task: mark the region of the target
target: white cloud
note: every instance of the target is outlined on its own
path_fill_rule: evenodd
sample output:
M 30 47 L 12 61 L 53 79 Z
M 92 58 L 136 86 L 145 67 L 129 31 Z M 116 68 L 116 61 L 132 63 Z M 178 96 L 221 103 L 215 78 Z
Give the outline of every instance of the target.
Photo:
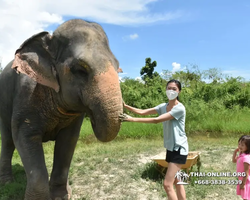
M 67 0 L 54 1 L 48 0 L 35 0 L 37 1 L 29 0 L 18 1 L 10 0 L 0 0 L 0 16 L 1 20 L 0 27 L 0 55 L 2 58 L 2 66 L 5 66 L 8 62 L 14 58 L 15 51 L 22 43 L 25 40 L 34 34 L 44 30 L 51 32 L 54 30 L 49 30 L 49 26 L 62 23 L 64 16 L 73 16 L 76 18 L 82 18 L 101 23 L 108 23 L 120 25 L 133 25 L 153 23 L 153 22 L 170 20 L 181 17 L 181 12 L 150 13 L 149 3 L 155 3 L 159 0 L 128 0 L 124 1 L 108 0 L 80 0 L 71 0 L 70 2 Z M 136 34 L 129 36 L 133 39 L 139 38 Z
M 134 40 L 138 38 L 140 36 L 136 33 L 128 35 L 127 35 L 123 37 L 122 36 L 123 41 L 132 40 Z
M 123 77 L 120 77 L 119 75 L 119 82 L 124 82 L 124 81 Z
M 158 13 L 150 13 L 149 6 L 147 6 L 151 3 L 159 1 L 157 0 L 128 0 L 124 1 L 108 0 L 91 0 L 93 1 L 85 0 L 80 1 L 78 0 L 71 0 L 69 5 L 68 0 L 61 0 L 59 4 L 57 1 L 44 0 L 43 2 L 44 6 L 49 12 L 53 13 L 57 13 L 61 15 L 75 16 L 89 18 L 105 23 L 120 24 L 130 25 L 133 24 L 144 24 L 159 21 L 169 20 L 177 18 L 181 16 L 181 13 L 178 11 L 174 12 Z
M 130 39 L 132 39 L 133 40 L 138 38 L 139 37 L 138 34 L 134 33 L 136 34 L 129 35 Z
M 172 64 L 173 68 L 172 71 L 173 73 L 180 70 L 181 68 L 181 64 L 174 62 Z
M 40 10 L 38 4 L 31 0 L 26 0 L 26 3 L 13 1 L 4 0 L 0 2 L 0 16 L 1 20 L 0 29 L 0 55 L 2 58 L 2 66 L 5 67 L 7 63 L 13 59 L 15 51 L 22 43 L 25 40 L 34 34 L 42 31 L 52 23 L 62 23 L 62 17 L 59 15 Z
M 145 84 L 145 80 L 144 82 L 141 77 L 136 77 L 135 80 L 141 83 Z

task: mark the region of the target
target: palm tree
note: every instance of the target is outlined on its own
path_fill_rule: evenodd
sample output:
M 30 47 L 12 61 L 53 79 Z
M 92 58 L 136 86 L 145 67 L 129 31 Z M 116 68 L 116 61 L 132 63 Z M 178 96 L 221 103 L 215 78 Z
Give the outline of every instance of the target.
M 186 173 L 183 173 L 183 174 L 182 178 L 183 176 L 183 181 L 187 181 L 189 177 L 190 176 Z
M 179 172 L 178 170 L 175 176 L 175 178 L 176 178 L 181 181 L 179 182 L 182 182 L 182 177 L 183 173 L 180 169 Z
M 180 170 L 176 173 L 175 178 L 176 178 L 180 181 L 176 184 L 189 184 L 183 181 L 187 181 L 189 177 L 189 175 L 184 172 L 183 172 Z

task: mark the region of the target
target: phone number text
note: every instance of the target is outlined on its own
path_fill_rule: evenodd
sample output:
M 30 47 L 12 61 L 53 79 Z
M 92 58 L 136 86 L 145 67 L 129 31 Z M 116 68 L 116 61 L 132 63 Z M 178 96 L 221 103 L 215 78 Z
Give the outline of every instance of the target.
M 201 185 L 237 185 L 242 183 L 242 180 L 197 180 L 193 182 L 196 184 Z

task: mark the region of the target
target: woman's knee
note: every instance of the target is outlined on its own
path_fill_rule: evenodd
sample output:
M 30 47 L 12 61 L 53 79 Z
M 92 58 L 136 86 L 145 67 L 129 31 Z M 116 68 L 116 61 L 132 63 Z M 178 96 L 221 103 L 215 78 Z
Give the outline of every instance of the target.
M 173 190 L 173 182 L 169 182 L 165 180 L 164 180 L 163 184 L 164 188 L 167 193 Z

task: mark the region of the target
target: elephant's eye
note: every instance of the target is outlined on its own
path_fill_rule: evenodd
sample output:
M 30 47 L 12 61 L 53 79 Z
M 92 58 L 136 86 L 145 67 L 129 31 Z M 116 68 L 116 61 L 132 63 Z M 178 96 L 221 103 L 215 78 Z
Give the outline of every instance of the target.
M 85 62 L 79 61 L 78 62 L 74 62 L 73 67 L 72 66 L 71 71 L 75 74 L 83 75 L 87 75 L 89 72 L 89 67 Z
M 89 65 L 85 62 L 81 60 L 80 59 L 79 64 L 82 70 L 86 71 L 88 74 L 90 71 Z

